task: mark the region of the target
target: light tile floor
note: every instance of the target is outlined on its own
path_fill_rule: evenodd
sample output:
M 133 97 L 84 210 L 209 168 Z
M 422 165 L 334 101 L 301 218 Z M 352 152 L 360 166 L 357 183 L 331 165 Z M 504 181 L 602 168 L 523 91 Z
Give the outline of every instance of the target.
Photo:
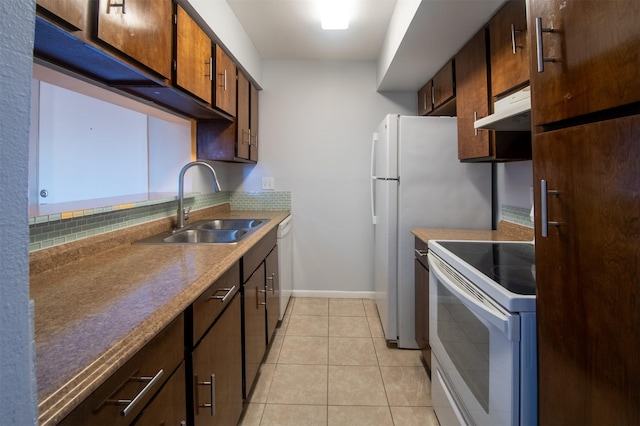
M 274 425 L 373 426 L 379 425 L 400 426 L 438 426 L 431 404 L 430 382 L 422 363 L 419 351 L 387 348 L 374 300 L 360 299 L 292 298 L 281 325 L 277 330 L 272 346 L 261 369 L 254 388 L 240 422 L 242 426 Z

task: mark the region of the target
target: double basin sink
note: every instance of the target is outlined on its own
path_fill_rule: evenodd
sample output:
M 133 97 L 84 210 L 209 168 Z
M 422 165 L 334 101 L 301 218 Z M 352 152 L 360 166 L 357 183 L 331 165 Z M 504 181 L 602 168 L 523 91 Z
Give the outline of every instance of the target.
M 259 228 L 269 220 L 265 219 L 206 219 L 191 224 L 180 229 L 164 232 L 135 242 L 134 244 L 233 244 L 238 242 L 245 238 Z

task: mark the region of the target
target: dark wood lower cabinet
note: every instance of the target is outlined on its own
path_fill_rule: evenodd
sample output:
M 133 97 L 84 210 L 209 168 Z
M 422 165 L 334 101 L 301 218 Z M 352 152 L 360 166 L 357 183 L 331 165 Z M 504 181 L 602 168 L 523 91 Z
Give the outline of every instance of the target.
M 534 173 L 536 217 L 535 227 L 537 298 L 539 393 L 539 421 L 541 425 L 566 425 L 639 424 L 640 416 L 640 172 L 640 115 L 597 122 L 534 135 Z M 541 234 L 546 217 L 548 224 L 548 236 Z M 541 194 L 541 181 L 547 182 L 547 193 Z M 543 212 L 541 200 L 547 198 L 548 208 Z
M 262 262 L 244 285 L 244 355 L 245 359 L 244 370 L 245 383 L 244 386 L 244 397 L 246 398 L 250 392 L 266 351 L 266 310 L 265 287 L 265 266 Z
M 151 402 L 134 422 L 133 424 L 137 426 L 142 426 L 147 425 L 151 426 L 164 425 L 186 425 L 186 404 L 184 403 L 185 393 L 185 364 L 183 362 Z
M 428 248 L 427 244 L 416 237 L 415 242 L 416 255 L 415 264 L 415 336 L 418 347 L 421 351 L 425 362 L 429 370 L 431 369 L 431 350 L 429 342 L 429 273 L 427 256 Z
M 239 419 L 242 411 L 242 373 L 241 320 L 241 296 L 237 293 L 233 299 L 192 353 L 193 375 L 192 385 L 194 425 L 235 425 Z
M 268 346 L 272 341 L 277 324 L 279 320 L 280 306 L 280 293 L 278 269 L 278 246 L 276 245 L 266 258 L 265 261 L 265 269 L 266 277 L 265 281 L 266 285 L 266 313 L 267 317 L 266 342 Z

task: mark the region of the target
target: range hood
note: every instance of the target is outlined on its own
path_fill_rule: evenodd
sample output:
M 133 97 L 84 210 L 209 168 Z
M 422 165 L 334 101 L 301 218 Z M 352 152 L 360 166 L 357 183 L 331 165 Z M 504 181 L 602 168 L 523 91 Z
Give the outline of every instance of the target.
M 474 122 L 474 129 L 484 129 L 500 131 L 531 131 L 530 111 L 531 107 L 530 92 L 530 85 L 518 91 L 499 100 L 494 103 L 494 113 L 486 117 L 479 119 Z

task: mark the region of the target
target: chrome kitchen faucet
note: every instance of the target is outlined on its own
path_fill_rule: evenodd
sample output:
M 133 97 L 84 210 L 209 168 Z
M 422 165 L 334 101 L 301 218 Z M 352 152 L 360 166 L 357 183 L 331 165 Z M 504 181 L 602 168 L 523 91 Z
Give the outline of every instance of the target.
M 202 166 L 211 172 L 213 179 L 214 189 L 216 193 L 222 190 L 218 181 L 216 173 L 213 167 L 209 164 L 203 161 L 192 161 L 194 162 L 187 163 L 181 170 L 179 174 L 178 193 L 178 199 L 177 222 L 176 228 L 180 229 L 184 227 L 184 223 L 189 217 L 188 212 L 185 211 L 184 206 L 184 176 L 187 170 L 194 166 Z

